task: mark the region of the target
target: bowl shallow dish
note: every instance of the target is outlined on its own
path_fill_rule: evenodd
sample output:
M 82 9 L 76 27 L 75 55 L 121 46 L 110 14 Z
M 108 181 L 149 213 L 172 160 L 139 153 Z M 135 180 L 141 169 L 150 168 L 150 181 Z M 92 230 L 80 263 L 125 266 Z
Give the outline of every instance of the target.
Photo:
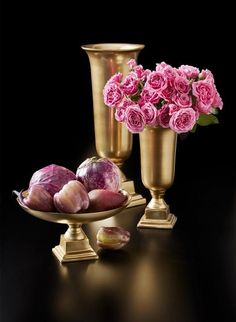
M 132 198 L 125 190 L 121 190 L 121 193 L 125 195 L 127 198 L 123 204 L 120 207 L 109 210 L 97 212 L 88 212 L 72 214 L 67 213 L 51 212 L 45 212 L 31 209 L 22 203 L 18 196 L 17 201 L 23 210 L 37 218 L 47 221 L 56 223 L 67 224 L 69 227 L 65 234 L 61 236 L 60 240 L 60 244 L 53 248 L 52 250 L 60 262 L 66 262 L 83 260 L 96 259 L 98 258 L 97 254 L 92 248 L 89 243 L 88 237 L 85 234 L 81 228 L 82 224 L 105 219 L 113 216 L 119 213 L 127 207 L 130 203 Z

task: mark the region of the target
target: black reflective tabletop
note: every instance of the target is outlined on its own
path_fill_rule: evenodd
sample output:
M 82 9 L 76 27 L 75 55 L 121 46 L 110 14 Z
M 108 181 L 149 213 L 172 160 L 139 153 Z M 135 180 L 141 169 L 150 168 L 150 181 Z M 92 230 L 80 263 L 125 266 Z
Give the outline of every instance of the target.
M 209 214 L 209 207 L 199 208 L 197 204 L 193 210 L 190 201 L 181 206 L 178 202 L 175 207 L 178 220 L 173 230 L 138 229 L 136 225 L 144 210 L 144 205 L 130 208 L 111 218 L 82 226 L 99 256 L 97 260 L 60 264 L 50 249 L 58 243 L 60 235 L 66 231 L 66 225 L 55 224 L 39 220 L 22 211 L 14 201 L 11 208 L 5 209 L 4 229 L 2 235 L 1 268 L 1 313 L 4 321 L 14 322 L 27 321 L 56 321 L 60 322 L 81 321 L 116 321 L 120 322 L 141 321 L 181 321 L 196 322 L 222 318 L 222 321 L 231 321 L 235 313 L 236 286 L 235 288 L 236 268 L 235 246 L 236 242 L 236 223 L 235 210 L 236 204 L 231 202 L 231 207 L 224 214 L 227 219 L 221 222 L 214 211 L 214 216 Z M 130 231 L 132 238 L 126 247 L 118 251 L 102 250 L 96 244 L 96 234 L 100 226 L 120 226 Z

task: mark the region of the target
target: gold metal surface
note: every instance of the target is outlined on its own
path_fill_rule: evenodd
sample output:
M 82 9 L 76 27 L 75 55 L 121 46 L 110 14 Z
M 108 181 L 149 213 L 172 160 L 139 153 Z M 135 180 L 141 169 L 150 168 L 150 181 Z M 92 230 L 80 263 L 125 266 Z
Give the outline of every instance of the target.
M 127 207 L 133 207 L 137 206 L 144 205 L 146 204 L 146 200 L 142 195 L 135 192 L 134 182 L 131 180 L 127 180 L 123 182 L 122 183 L 122 187 L 124 190 L 129 192 L 129 193 L 132 197 L 132 199 L 130 203 Z
M 166 129 L 159 127 L 154 127 L 146 126 L 144 130 L 139 134 L 140 142 L 141 166 L 141 171 L 142 181 L 145 187 L 149 189 L 152 196 L 151 200 L 147 206 L 144 215 L 138 223 L 138 227 L 165 228 L 169 229 L 173 227 L 177 219 L 174 215 L 170 213 L 169 207 L 163 199 L 165 192 L 173 183 L 175 170 L 175 162 L 177 138 L 177 134 L 170 129 Z
M 132 134 L 127 129 L 125 125 L 115 120 L 115 109 L 109 108 L 104 104 L 103 93 L 103 89 L 109 78 L 117 72 L 121 72 L 124 76 L 128 74 L 129 70 L 127 63 L 130 59 L 137 59 L 139 52 L 144 48 L 144 44 L 133 44 L 111 43 L 104 44 L 91 44 L 82 46 L 88 55 L 90 63 L 92 84 L 93 107 L 94 119 L 95 136 L 96 150 L 99 156 L 111 159 L 114 162 L 121 168 L 125 160 L 129 158 L 132 150 Z M 122 182 L 130 181 L 130 184 L 121 187 L 124 189 L 131 188 L 131 190 L 126 190 L 135 197 L 131 200 L 139 200 L 139 204 L 143 204 L 147 201 L 140 195 L 136 194 L 131 180 L 128 180 L 122 171 L 121 172 Z
M 44 212 L 36 210 L 31 209 L 25 205 L 17 197 L 17 200 L 22 209 L 28 213 L 40 219 L 52 222 L 57 223 L 67 224 L 69 227 L 65 234 L 61 236 L 60 240 L 60 244 L 53 248 L 52 250 L 60 262 L 66 262 L 86 260 L 97 259 L 98 257 L 96 253 L 90 245 L 87 237 L 81 228 L 82 224 L 100 220 L 108 218 L 115 215 L 119 213 L 127 207 L 131 201 L 132 197 L 125 190 L 120 191 L 127 197 L 126 201 L 124 203 L 121 207 L 105 211 L 89 213 L 82 213 L 70 214 L 54 212 Z

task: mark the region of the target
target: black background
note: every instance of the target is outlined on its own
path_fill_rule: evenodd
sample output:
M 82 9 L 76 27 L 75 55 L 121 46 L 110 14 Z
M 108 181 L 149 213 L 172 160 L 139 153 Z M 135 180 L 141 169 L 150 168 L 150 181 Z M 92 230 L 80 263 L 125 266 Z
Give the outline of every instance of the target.
M 182 64 L 189 64 L 203 69 L 208 68 L 213 72 L 217 88 L 224 102 L 224 107 L 219 116 L 220 125 L 198 128 L 196 134 L 191 134 L 184 140 L 178 140 L 175 183 L 167 193 L 167 200 L 178 217 L 177 230 L 187 235 L 186 240 L 199 262 L 201 281 L 206 287 L 205 298 L 212 310 L 217 305 L 218 309 L 214 315 L 214 319 L 226 317 L 224 321 L 233 321 L 236 291 L 235 287 L 236 281 L 235 273 L 236 268 L 235 245 L 236 218 L 235 127 L 235 71 L 233 41 L 234 22 L 231 18 L 231 8 L 215 7 L 208 12 L 203 4 L 183 12 L 173 7 L 165 8 L 143 4 L 142 8 L 115 3 L 110 3 L 108 7 L 109 14 L 91 4 L 90 8 L 76 8 L 68 5 L 50 4 L 28 4 L 16 3 L 5 10 L 3 36 L 4 41 L 2 65 L 4 73 L 2 79 L 1 128 L 1 241 L 6 247 L 10 228 L 13 235 L 20 229 L 23 233 L 32 227 L 32 222 L 20 221 L 17 204 L 11 194 L 12 189 L 19 190 L 27 186 L 32 173 L 36 170 L 50 163 L 63 165 L 75 171 L 77 166 L 87 157 L 95 154 L 90 73 L 89 61 L 85 52 L 80 48 L 82 44 L 104 42 L 121 42 L 144 43 L 145 47 L 139 55 L 139 62 L 146 68 L 154 69 L 155 63 L 163 61 L 177 67 Z M 135 135 L 132 155 L 126 163 L 125 168 L 131 178 L 135 177 L 136 183 L 143 195 L 149 198 L 149 192 L 142 186 L 139 171 L 140 163 L 138 135 Z M 38 223 L 33 229 L 44 229 L 45 236 L 50 240 L 50 233 L 43 224 Z M 61 228 L 55 227 L 53 232 L 56 236 Z M 2 278 L 8 267 L 4 266 Z M 1 258 L 7 262 L 3 255 L 1 251 Z M 207 284 L 211 285 L 209 292 Z
M 186 172 L 189 179 L 200 176 L 204 180 L 214 172 L 214 176 L 231 172 L 234 161 L 232 156 L 233 146 L 228 147 L 227 142 L 234 143 L 234 83 L 231 79 L 234 74 L 232 35 L 233 23 L 229 16 L 230 9 L 224 14 L 223 8 L 213 12 L 208 12 L 202 7 L 188 13 L 160 8 L 156 14 L 151 13 L 147 7 L 142 13 L 132 8 L 125 9 L 122 5 L 112 14 L 93 14 L 87 9 L 77 9 L 72 7 L 55 5 L 45 6 L 14 4 L 11 11 L 7 11 L 4 38 L 6 44 L 3 48 L 4 58 L 3 98 L 1 124 L 3 143 L 4 173 L 7 179 L 3 186 L 19 188 L 28 184 L 28 179 L 34 170 L 50 163 L 63 164 L 73 169 L 90 153 L 89 148 L 94 145 L 93 121 L 90 74 L 90 69 L 87 54 L 79 47 L 83 44 L 102 42 L 120 42 L 143 43 L 147 46 L 140 54 L 139 62 L 147 68 L 154 69 L 156 62 L 164 61 L 174 66 L 186 64 L 209 69 L 214 73 L 216 85 L 224 101 L 224 110 L 219 114 L 220 126 L 200 128 L 195 135 L 191 135 L 186 141 L 179 144 L 178 161 L 182 177 Z M 136 143 L 130 162 L 137 162 L 137 144 Z M 94 5 L 90 11 L 97 13 Z M 218 14 L 222 10 L 220 19 Z M 139 141 L 136 134 L 135 141 Z

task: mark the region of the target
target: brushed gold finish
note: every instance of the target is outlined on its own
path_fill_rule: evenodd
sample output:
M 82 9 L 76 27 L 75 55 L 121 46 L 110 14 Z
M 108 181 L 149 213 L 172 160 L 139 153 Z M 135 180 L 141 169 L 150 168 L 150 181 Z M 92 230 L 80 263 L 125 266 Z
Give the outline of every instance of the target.
M 92 248 L 89 243 L 89 241 L 87 237 L 81 228 L 80 224 L 70 224 L 68 229 L 65 234 L 60 236 L 60 244 L 54 247 L 52 250 L 54 254 L 59 260 L 61 262 L 66 262 L 86 260 L 94 259 L 98 259 L 98 255 L 96 253 Z
M 142 181 L 145 187 L 149 189 L 151 194 L 152 198 L 146 208 L 143 216 L 138 224 L 138 227 L 165 228 L 169 229 L 173 227 L 177 219 L 174 215 L 170 213 L 169 207 L 166 203 L 163 198 L 166 190 L 173 184 L 175 171 L 175 162 L 177 139 L 177 135 L 173 130 L 159 127 L 154 127 L 146 126 L 144 130 L 139 135 L 140 141 L 141 171 Z
M 86 260 L 97 259 L 98 257 L 96 253 L 92 248 L 89 243 L 88 238 L 84 232 L 81 227 L 83 224 L 104 219 L 111 217 L 119 213 L 127 207 L 131 201 L 132 196 L 123 190 L 120 192 L 123 193 L 127 198 L 123 205 L 121 207 L 105 211 L 97 212 L 93 212 L 70 214 L 54 212 L 44 212 L 36 210 L 31 209 L 22 203 L 18 197 L 17 200 L 22 209 L 28 213 L 40 219 L 47 221 L 56 223 L 67 224 L 69 227 L 65 234 L 60 236 L 60 244 L 51 249 L 60 262 L 66 262 Z
M 109 108 L 104 104 L 103 93 L 103 89 L 109 78 L 117 72 L 121 72 L 124 76 L 128 74 L 129 70 L 127 63 L 130 59 L 137 59 L 139 52 L 144 48 L 144 44 L 102 43 L 100 44 L 91 44 L 82 46 L 82 49 L 85 50 L 89 58 L 90 63 L 92 84 L 93 108 L 94 118 L 95 138 L 96 150 L 99 156 L 111 159 L 115 163 L 121 168 L 125 160 L 129 159 L 132 149 L 132 134 L 127 129 L 125 125 L 115 120 L 115 109 Z M 130 205 L 146 204 L 146 200 L 142 196 L 135 193 L 134 185 L 130 179 L 129 181 L 121 170 L 122 182 L 131 182 L 122 186 L 122 188 L 127 190 L 134 198 Z

